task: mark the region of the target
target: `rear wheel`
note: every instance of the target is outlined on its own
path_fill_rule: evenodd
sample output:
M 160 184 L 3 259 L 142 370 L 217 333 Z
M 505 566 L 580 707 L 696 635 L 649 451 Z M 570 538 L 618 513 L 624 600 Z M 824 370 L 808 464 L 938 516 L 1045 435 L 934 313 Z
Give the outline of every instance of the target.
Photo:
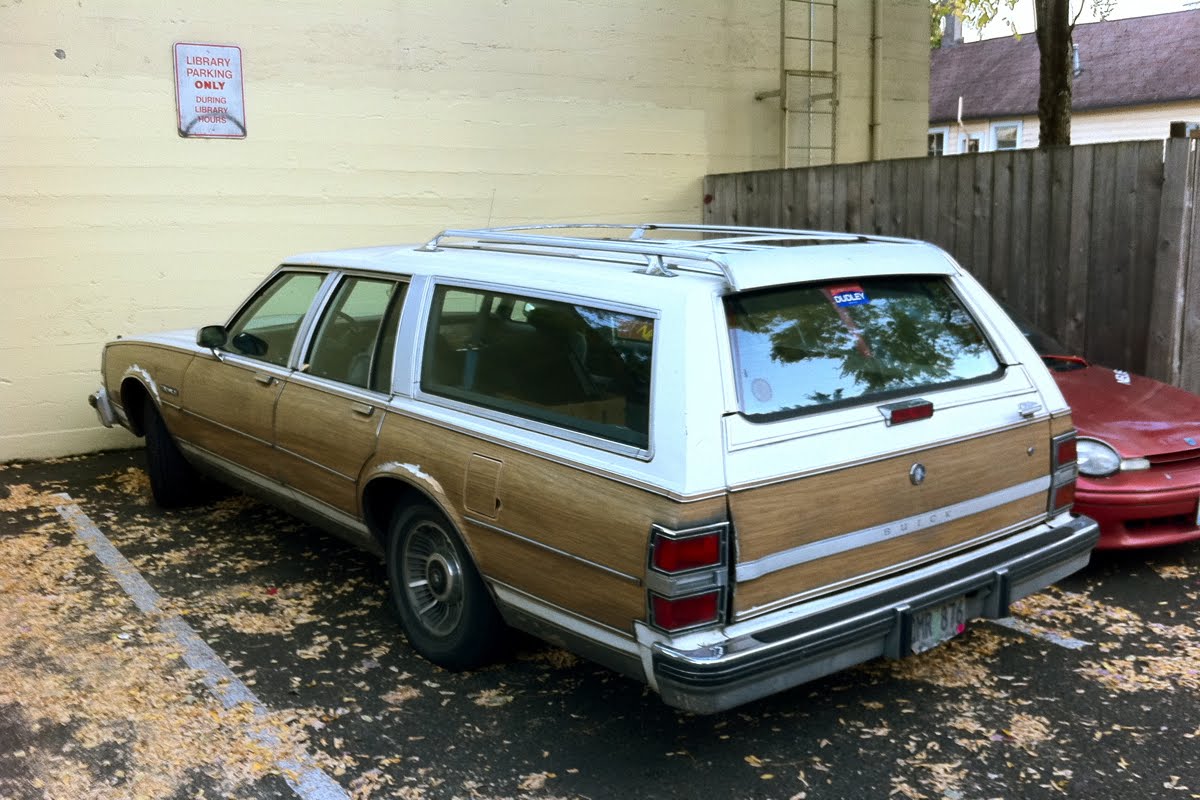
M 464 546 L 447 519 L 435 508 L 423 504 L 406 509 L 397 516 L 391 527 L 387 550 L 388 579 L 393 602 L 410 643 L 417 652 L 437 665 L 450 670 L 473 669 L 494 659 L 505 637 L 506 627 Z
M 143 424 L 147 461 L 147 470 L 153 498 L 161 508 L 177 508 L 195 502 L 199 495 L 200 477 L 185 459 L 168 431 L 162 418 L 153 402 L 147 398 L 143 405 Z

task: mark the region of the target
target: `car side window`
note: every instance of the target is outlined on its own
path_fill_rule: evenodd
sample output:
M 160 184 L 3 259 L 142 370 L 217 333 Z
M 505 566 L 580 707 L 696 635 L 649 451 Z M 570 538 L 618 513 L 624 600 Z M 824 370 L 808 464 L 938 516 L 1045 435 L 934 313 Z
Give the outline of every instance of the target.
M 323 273 L 285 272 L 280 274 L 260 292 L 229 327 L 225 350 L 280 366 L 285 366 L 300 326 L 325 278 Z
M 347 277 L 339 284 L 321 318 L 307 356 L 305 370 L 308 374 L 358 387 L 383 392 L 389 391 L 400 304 L 405 284 L 392 280 L 355 277 Z
M 422 363 L 421 388 L 427 392 L 645 449 L 648 445 L 649 405 L 654 319 L 565 302 L 488 291 L 441 286 L 435 293 Z

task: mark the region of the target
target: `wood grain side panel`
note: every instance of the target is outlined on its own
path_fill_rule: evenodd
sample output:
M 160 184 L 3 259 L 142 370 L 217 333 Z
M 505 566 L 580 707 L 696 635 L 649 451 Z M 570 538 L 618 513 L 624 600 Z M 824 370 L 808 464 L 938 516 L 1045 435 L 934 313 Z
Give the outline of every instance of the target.
M 1053 418 L 1050 422 L 1050 434 L 1052 438 L 1069 431 L 1074 430 L 1074 426 L 1072 417 L 1069 413 L 1064 415 Z
M 747 561 L 821 539 L 890 522 L 1001 490 L 1049 473 L 1048 426 L 1043 422 L 952 444 L 773 485 L 733 493 L 729 496 L 732 519 L 737 536 L 740 561 Z M 927 476 L 921 485 L 912 485 L 908 471 L 917 461 L 925 466 Z
M 500 505 L 491 524 L 640 578 L 644 570 L 650 525 L 656 523 L 677 527 L 702 524 L 726 518 L 723 497 L 684 503 L 569 465 L 559 463 L 392 412 L 384 422 L 374 464 L 391 462 L 416 465 L 435 480 L 460 515 L 470 516 L 464 508 L 468 459 L 474 454 L 503 463 L 495 489 Z
M 275 477 L 276 465 L 274 446 L 274 408 L 284 382 L 266 385 L 255 380 L 256 370 L 201 356 L 194 359 L 184 375 L 180 399 L 184 412 L 180 417 L 176 435 L 224 458 L 269 477 Z
M 357 481 L 363 465 L 374 452 L 382 408 L 376 408 L 368 417 L 354 411 L 355 400 L 306 384 L 290 382 L 284 388 L 276 406 L 275 423 L 275 441 L 277 453 L 277 476 L 284 483 L 349 514 L 358 514 Z
M 1043 493 L 1034 495 L 955 521 L 873 545 L 802 564 L 737 585 L 734 599 L 735 615 L 746 616 L 756 609 L 796 595 L 807 593 L 878 570 L 884 570 L 933 552 L 964 543 L 990 532 L 1045 513 L 1047 499 Z
M 443 503 L 466 538 L 483 574 L 560 605 L 569 610 L 627 630 L 631 620 L 644 618 L 644 590 L 636 583 L 573 560 L 579 558 L 640 581 L 645 574 L 650 528 L 656 523 L 676 528 L 692 527 L 726 519 L 726 507 L 723 495 L 685 503 L 575 466 L 555 462 L 513 448 L 396 413 L 389 413 L 382 427 L 378 449 L 366 470 L 386 469 L 420 476 L 419 480 Z M 499 502 L 493 518 L 466 509 L 468 463 L 480 457 L 500 463 L 492 503 Z M 503 530 L 569 554 L 564 556 L 467 522 L 471 516 Z M 481 488 L 473 483 L 469 491 L 475 497 Z
M 124 408 L 121 392 L 123 380 L 131 370 L 137 373 L 145 372 L 155 385 L 165 385 L 178 390 L 182 385 L 184 373 L 193 357 L 193 353 L 164 346 L 131 342 L 114 344 L 108 348 L 105 366 L 104 382 L 110 393 L 110 399 Z M 174 430 L 177 413 L 174 407 L 178 402 L 178 397 L 162 393 L 162 412 L 169 429 Z M 138 414 L 138 409 L 125 409 L 127 413 Z
M 479 526 L 469 525 L 469 533 L 480 556 L 480 571 L 491 578 L 526 591 L 544 601 L 621 631 L 632 633 L 632 621 L 646 618 L 644 588 L 603 572 L 544 551 L 534 546 Z

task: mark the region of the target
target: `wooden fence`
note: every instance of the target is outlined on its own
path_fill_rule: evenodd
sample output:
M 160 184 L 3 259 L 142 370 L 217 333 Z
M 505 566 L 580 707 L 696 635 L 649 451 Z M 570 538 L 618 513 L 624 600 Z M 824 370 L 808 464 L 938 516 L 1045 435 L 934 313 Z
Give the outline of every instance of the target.
M 926 239 L 943 247 L 992 291 L 1073 350 L 1097 362 L 1145 373 L 1200 393 L 1200 141 L 1173 139 L 887 161 L 706 176 L 704 183 L 704 222 L 858 232 Z

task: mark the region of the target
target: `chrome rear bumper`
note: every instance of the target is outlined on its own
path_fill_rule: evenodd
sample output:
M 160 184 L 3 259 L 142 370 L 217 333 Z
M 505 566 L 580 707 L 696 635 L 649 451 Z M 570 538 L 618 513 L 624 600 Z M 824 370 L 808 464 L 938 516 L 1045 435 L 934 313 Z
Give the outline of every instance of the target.
M 847 590 L 725 628 L 726 639 L 688 649 L 661 641 L 651 644 L 653 679 L 664 700 L 670 705 L 706 714 L 724 710 L 823 676 L 879 656 L 898 658 L 912 652 L 914 613 L 957 598 L 964 598 L 968 618 L 1007 616 L 1010 603 L 1047 586 L 1086 565 L 1099 535 L 1098 525 L 1086 516 L 1065 519 L 1062 515 L 1051 524 L 1043 524 L 1000 541 L 899 576 Z

